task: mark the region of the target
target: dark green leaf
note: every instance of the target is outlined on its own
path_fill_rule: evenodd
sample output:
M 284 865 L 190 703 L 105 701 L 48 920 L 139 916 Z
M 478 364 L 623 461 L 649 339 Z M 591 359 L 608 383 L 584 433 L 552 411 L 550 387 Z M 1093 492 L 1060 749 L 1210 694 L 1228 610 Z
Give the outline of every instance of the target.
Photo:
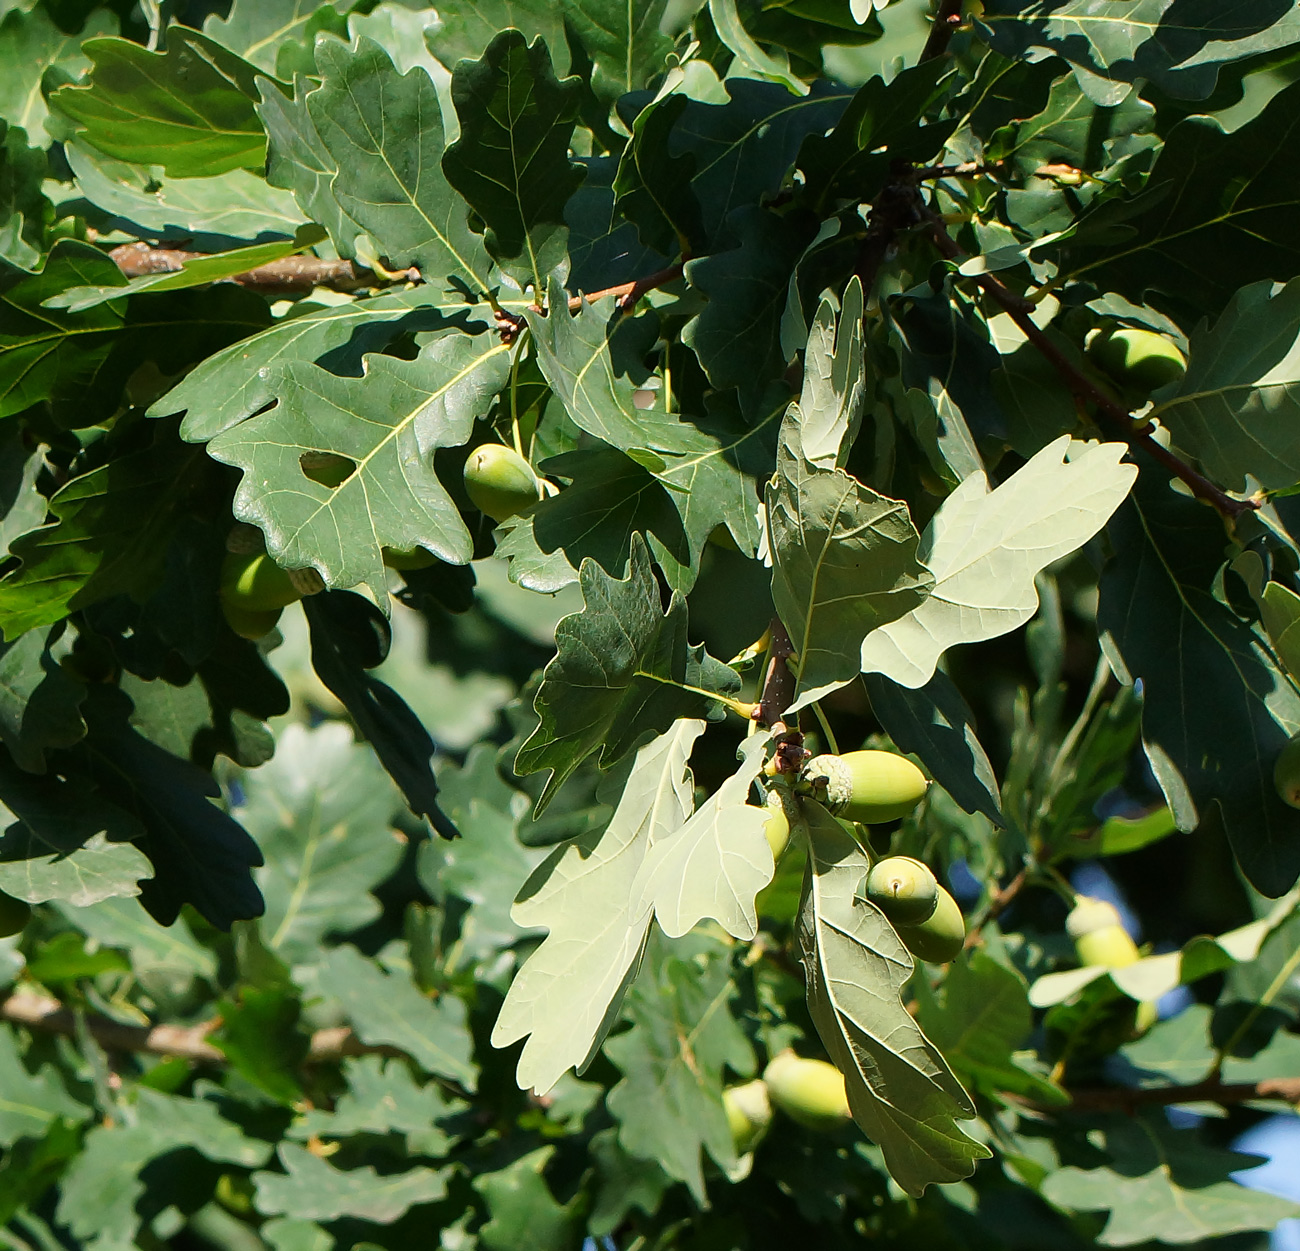
M 575 1196 L 567 1205 L 561 1205 L 554 1198 L 542 1174 L 555 1149 L 548 1145 L 523 1156 L 505 1169 L 480 1175 L 473 1183 L 486 1202 L 492 1218 L 478 1231 L 479 1242 L 490 1251 L 513 1251 L 525 1244 L 537 1251 L 566 1251 L 576 1245 L 581 1233 L 579 1197 Z
M 687 643 L 685 603 L 675 595 L 664 614 L 644 539 L 633 537 L 629 574 L 622 580 L 611 578 L 589 559 L 579 570 L 585 610 L 563 619 L 556 630 L 557 654 L 547 667 L 534 704 L 542 722 L 519 750 L 514 767 L 523 774 L 549 768 L 552 774 L 536 805 L 539 813 L 583 760 L 599 750 L 601 767 L 606 769 L 634 749 L 647 731 L 663 732 L 678 718 L 718 713 L 719 705 L 700 690 L 731 696 L 740 686 L 735 672 Z
M 667 56 L 674 45 L 660 30 L 668 0 L 648 0 L 631 6 L 615 0 L 560 0 L 558 8 L 586 54 L 595 65 L 591 84 L 603 101 L 610 102 L 627 93 L 645 88 L 667 68 Z
M 1300 814 L 1280 801 L 1272 780 L 1273 760 L 1291 735 L 1300 730 L 1300 696 L 1277 667 L 1262 639 L 1215 594 L 1225 544 L 1219 518 L 1197 503 L 1170 490 L 1162 473 L 1147 471 L 1110 526 L 1116 555 L 1101 578 L 1098 620 L 1109 655 L 1128 681 L 1141 680 L 1143 688 L 1142 736 L 1147 755 L 1181 829 L 1189 829 L 1217 813 L 1245 875 L 1263 893 L 1278 896 L 1300 876 Z
M 486 226 L 485 246 L 504 271 L 540 299 L 549 274 L 566 255 L 565 205 L 582 180 L 582 169 L 567 156 L 578 109 L 578 79 L 556 80 L 546 44 L 539 39 L 529 47 L 519 31 L 506 30 L 494 40 L 480 61 L 459 63 L 453 75 L 452 96 L 460 122 L 460 137 L 446 150 L 441 163 L 447 178 Z
M 211 176 L 236 168 L 260 169 L 265 159 L 265 133 L 254 109 L 256 68 L 198 32 L 174 24 L 168 28 L 167 51 L 155 54 L 126 39 L 92 39 L 82 46 L 94 64 L 86 85 L 60 88 L 52 97 L 54 107 L 83 126 L 87 140 L 106 154 L 125 161 L 160 165 L 174 177 Z

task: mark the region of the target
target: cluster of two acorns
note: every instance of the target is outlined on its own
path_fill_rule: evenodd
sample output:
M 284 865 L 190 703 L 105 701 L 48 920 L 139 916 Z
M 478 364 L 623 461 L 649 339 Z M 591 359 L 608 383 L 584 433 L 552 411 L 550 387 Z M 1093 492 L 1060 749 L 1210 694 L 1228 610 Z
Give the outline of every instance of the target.
M 795 794 L 813 797 L 835 816 L 854 823 L 869 826 L 896 820 L 910 813 L 925 795 L 929 783 L 919 768 L 908 758 L 888 751 L 863 750 L 837 755 L 819 755 L 805 763 L 794 785 Z M 882 911 L 910 952 L 924 961 L 943 964 L 956 958 L 965 943 L 965 928 L 960 908 L 926 865 L 908 856 L 891 856 L 876 862 L 865 877 L 859 896 Z M 785 803 L 775 788 L 766 799 L 770 815 L 765 831 L 775 859 L 779 859 L 789 841 L 790 825 Z

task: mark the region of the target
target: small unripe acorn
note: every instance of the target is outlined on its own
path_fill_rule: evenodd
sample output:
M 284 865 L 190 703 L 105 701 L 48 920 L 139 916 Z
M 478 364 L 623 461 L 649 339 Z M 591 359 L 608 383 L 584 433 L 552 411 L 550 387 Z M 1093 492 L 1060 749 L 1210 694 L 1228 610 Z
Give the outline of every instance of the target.
M 479 510 L 495 521 L 501 522 L 538 502 L 542 495 L 539 480 L 527 461 L 514 450 L 499 444 L 485 444 L 473 450 L 466 462 L 464 469 L 464 483 L 470 499 Z
M 768 792 L 765 804 L 766 811 L 770 814 L 764 828 L 764 832 L 772 852 L 774 862 L 779 862 L 790 840 L 790 823 L 778 791 L 774 790 Z
M 1134 941 L 1122 925 L 1120 914 L 1114 906 L 1105 900 L 1087 896 L 1078 896 L 1066 922 L 1067 932 L 1074 941 L 1077 956 L 1081 964 L 1113 968 L 1122 968 L 1134 963 L 1141 957 Z
M 936 885 L 936 904 L 933 912 L 924 922 L 914 925 L 896 925 L 896 932 L 910 952 L 921 960 L 937 964 L 947 963 L 957 958 L 964 946 L 965 934 L 964 920 L 960 909 L 951 895 L 945 888 Z
M 736 1154 L 741 1157 L 751 1151 L 766 1132 L 773 1115 L 767 1087 L 763 1080 L 757 1079 L 748 1083 L 726 1088 L 723 1092 L 723 1102 Z
M 1186 360 L 1177 346 L 1163 335 L 1140 328 L 1124 327 L 1112 330 L 1104 328 L 1091 337 L 1087 346 L 1088 356 L 1096 366 L 1121 386 L 1148 394 L 1164 386 L 1181 380 L 1186 372 Z
M 1300 734 L 1290 740 L 1281 750 L 1276 758 L 1273 773 L 1274 784 L 1280 798 L 1291 807 L 1300 808 Z
M 836 1067 L 824 1061 L 804 1058 L 791 1051 L 779 1053 L 768 1065 L 763 1076 L 772 1103 L 792 1119 L 810 1129 L 828 1131 L 837 1129 L 852 1119 L 843 1076 Z
M 814 796 L 835 815 L 864 824 L 882 823 L 903 817 L 915 807 L 926 794 L 928 782 L 921 770 L 911 761 L 896 753 L 874 750 L 860 750 L 839 755 L 820 755 L 807 762 L 800 775 L 800 788 Z
M 0 891 L 0 938 L 7 938 L 22 932 L 31 917 L 31 906 L 27 903 Z
M 246 609 L 223 600 L 221 605 L 223 614 L 234 633 L 251 641 L 256 641 L 271 631 L 278 623 L 282 612 L 279 608 L 266 611 Z
M 925 921 L 936 911 L 939 887 L 933 872 L 921 862 L 909 857 L 895 856 L 883 859 L 873 866 L 866 878 L 864 894 L 894 925 L 917 925 Z
M 296 583 L 290 572 L 280 567 L 266 553 L 227 553 L 223 559 L 220 583 L 220 595 L 224 604 L 248 612 L 268 612 L 280 609 L 298 600 L 304 592 Z

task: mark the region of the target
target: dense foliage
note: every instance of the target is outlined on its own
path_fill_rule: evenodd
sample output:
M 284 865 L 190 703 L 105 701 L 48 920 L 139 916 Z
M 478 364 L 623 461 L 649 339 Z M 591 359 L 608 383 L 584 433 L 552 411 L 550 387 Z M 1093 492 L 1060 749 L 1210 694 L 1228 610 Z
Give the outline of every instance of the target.
M 0 930 L 0 1243 L 10 1248 L 535 1251 L 897 1246 L 1046 1249 L 1166 1243 L 1253 1249 L 1300 1205 L 1255 1185 L 1238 1137 L 1300 1099 L 1300 662 L 1300 162 L 1300 11 L 1293 4 L 1123 0 L 561 0 L 330 0 L 0 0 Z M 864 747 L 895 754 L 804 766 Z

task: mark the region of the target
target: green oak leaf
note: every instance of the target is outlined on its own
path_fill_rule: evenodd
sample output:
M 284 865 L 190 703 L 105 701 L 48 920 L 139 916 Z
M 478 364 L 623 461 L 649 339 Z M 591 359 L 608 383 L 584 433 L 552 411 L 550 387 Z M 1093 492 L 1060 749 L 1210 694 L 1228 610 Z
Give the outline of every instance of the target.
M 639 968 L 653 909 L 637 885 L 649 849 L 684 825 L 693 808 L 693 780 L 687 761 L 693 744 L 705 728 L 702 720 L 684 719 L 639 749 L 615 810 L 606 827 L 581 834 L 555 849 L 522 886 L 511 916 L 520 927 L 547 927 L 549 934 L 513 979 L 491 1034 L 493 1045 L 501 1048 L 528 1036 L 517 1065 L 518 1085 L 545 1094 L 569 1068 L 584 1069 L 615 1022 L 623 998 Z
M 1194 1131 L 1173 1128 L 1159 1112 L 1109 1120 L 1104 1130 L 1108 1163 L 1096 1168 L 1065 1167 L 1049 1175 L 1043 1186 L 1044 1197 L 1058 1206 L 1077 1211 L 1105 1210 L 1110 1214 L 1097 1241 L 1104 1246 L 1125 1246 L 1152 1240 L 1174 1244 L 1192 1243 L 1244 1230 L 1270 1229 L 1283 1219 L 1300 1215 L 1300 1204 L 1247 1187 L 1231 1177 L 1260 1163 L 1259 1157 L 1212 1146 Z
M 1255 12 L 1222 5 L 1180 5 L 1174 0 L 1130 0 L 1121 20 L 1084 0 L 1057 0 L 1048 6 L 1024 0 L 988 0 L 977 19 L 980 31 L 998 53 L 1017 60 L 1034 51 L 1040 56 L 1060 56 L 1070 63 L 1082 88 L 1098 104 L 1109 108 L 1123 103 L 1135 82 L 1148 81 L 1179 99 L 1203 100 L 1213 92 L 1220 66 L 1300 41 L 1300 14 L 1285 6 Z
M 1050 444 L 992 491 L 983 472 L 972 473 L 943 503 L 926 530 L 919 556 L 935 579 L 931 593 L 918 608 L 868 634 L 861 646 L 861 671 L 882 673 L 900 684 L 916 688 L 928 682 L 942 653 L 953 645 L 996 637 L 1029 621 L 1039 605 L 1034 576 L 1049 563 L 1072 552 L 1097 533 L 1123 501 L 1137 475 L 1136 466 L 1120 462 L 1128 444 L 1104 443 L 1081 448 L 1064 435 Z
M 34 1074 L 25 1067 L 14 1030 L 7 1024 L 0 1024 L 0 1088 L 4 1093 L 0 1097 L 0 1146 L 11 1149 L 20 1138 L 39 1136 L 45 1132 L 53 1121 L 60 1118 L 74 1123 L 86 1120 L 91 1110 L 69 1096 L 54 1066 L 46 1062 Z
M 797 408 L 785 418 L 775 477 L 767 488 L 767 512 L 773 567 L 773 601 L 792 641 L 799 664 L 799 700 L 806 702 L 851 679 L 860 670 L 858 650 L 877 625 L 897 619 L 923 602 L 933 580 L 916 555 L 920 541 L 905 502 L 879 495 L 843 471 L 818 469 L 803 458 Z
M 718 697 L 730 698 L 740 686 L 734 671 L 687 643 L 686 603 L 675 594 L 665 614 L 644 539 L 634 536 L 628 577 L 621 580 L 609 577 L 592 560 L 584 561 L 580 574 L 584 611 L 565 617 L 556 628 L 557 655 L 547 664 L 534 706 L 542 721 L 516 755 L 515 770 L 522 775 L 546 768 L 552 773 L 535 807 L 539 815 L 562 784 L 589 755 L 599 751 L 599 764 L 605 769 L 631 752 L 646 731 L 662 731 L 678 718 L 695 715 L 721 716 Z
M 957 1120 L 975 1117 L 974 1105 L 943 1057 L 904 1008 L 899 994 L 912 973 L 914 961 L 883 914 L 857 894 L 870 863 L 860 847 L 820 804 L 806 804 L 812 854 L 809 882 L 795 931 L 806 980 L 809 1010 L 831 1058 L 844 1075 L 850 1107 L 859 1126 L 882 1149 L 891 1176 L 909 1195 L 920 1195 L 929 1184 L 960 1181 L 973 1173 L 976 1161 L 992 1154 L 958 1128 Z
M 1151 415 L 1172 431 L 1177 449 L 1194 459 L 1211 478 L 1234 492 L 1249 492 L 1253 480 L 1268 490 L 1286 491 L 1300 483 L 1300 438 L 1295 434 L 1300 417 L 1300 279 L 1274 290 L 1271 281 L 1253 283 L 1238 289 L 1214 325 L 1198 329 L 1191 337 L 1188 372 L 1173 395 L 1156 404 Z
M 341 0 L 323 5 L 315 0 L 235 0 L 225 17 L 210 12 L 203 21 L 204 34 L 266 73 L 273 74 L 277 68 L 277 53 L 286 44 L 308 41 L 315 30 L 320 29 L 322 18 L 321 9 L 331 10 L 338 21 L 338 11 L 347 7 Z
M 41 83 L 46 73 L 53 70 L 70 78 L 80 77 L 92 63 L 83 48 L 83 42 L 118 34 L 118 19 L 111 10 L 100 8 L 91 12 L 80 32 L 71 34 L 58 27 L 44 8 L 32 8 L 29 12 L 20 6 L 8 8 L 0 22 L 0 117 L 25 131 L 30 141 L 46 146 L 50 137 L 45 126 L 48 109 Z
M 266 155 L 266 136 L 254 106 L 256 68 L 198 31 L 174 24 L 169 27 L 166 51 L 154 53 L 127 39 L 95 38 L 82 45 L 93 64 L 87 83 L 61 88 L 50 97 L 52 106 L 82 126 L 86 140 L 106 154 L 124 161 L 161 165 L 172 177 L 213 176 L 235 168 L 261 169 Z
M 706 918 L 714 918 L 732 936 L 749 941 L 757 934 L 756 895 L 771 881 L 775 866 L 764 830 L 770 814 L 765 809 L 749 801 L 752 788 L 762 768 L 770 732 L 752 734 L 741 746 L 742 764 L 676 832 L 655 842 L 639 874 L 639 889 L 652 904 L 658 925 L 669 938 L 680 938 Z
M 684 1182 L 699 1203 L 705 1202 L 705 1187 L 700 1155 L 702 1148 L 724 1169 L 734 1163 L 734 1151 L 721 1098 L 724 1066 L 744 1075 L 753 1071 L 752 1045 L 730 1007 L 738 992 L 732 978 L 728 948 L 714 938 L 697 938 L 681 953 L 663 943 L 630 994 L 623 1010 L 632 1027 L 606 1042 L 605 1054 L 623 1073 L 622 1080 L 609 1091 L 606 1101 L 611 1115 L 620 1123 L 619 1143 L 631 1156 L 656 1161 L 667 1174 Z
M 612 0 L 561 0 L 558 7 L 567 25 L 575 34 L 580 45 L 595 66 L 591 84 L 601 99 L 611 103 L 619 97 L 649 86 L 652 80 L 667 69 L 667 58 L 674 44 L 660 29 L 668 0 L 650 0 L 634 5 Z
M 319 968 L 317 984 L 322 993 L 340 1002 L 358 1037 L 369 1046 L 395 1046 L 410 1055 L 424 1070 L 474 1088 L 476 1070 L 470 1055 L 471 1039 L 465 1027 L 464 1003 L 451 994 L 432 1000 L 419 991 L 407 973 L 389 972 L 350 946 L 332 948 Z
M 462 60 L 478 60 L 499 33 L 512 28 L 521 32 L 529 42 L 541 36 L 554 61 L 558 73 L 565 74 L 569 68 L 569 56 L 561 8 L 549 0 L 459 0 L 454 7 L 438 13 L 439 23 L 427 31 L 425 38 L 431 52 L 449 70 Z
M 539 39 L 529 46 L 520 32 L 506 29 L 492 42 L 480 60 L 459 62 L 452 76 L 452 97 L 460 123 L 460 136 L 443 154 L 442 167 L 447 178 L 485 225 L 485 245 L 500 267 L 526 290 L 530 285 L 539 299 L 546 288 L 546 277 L 566 256 L 565 205 L 582 180 L 582 168 L 567 155 L 578 111 L 579 79 L 556 80 L 546 43 Z
M 418 1166 L 404 1172 L 380 1175 L 372 1165 L 342 1170 L 311 1152 L 292 1143 L 282 1142 L 276 1150 L 285 1173 L 265 1171 L 254 1174 L 257 1209 L 261 1213 L 298 1219 L 332 1221 L 348 1216 L 387 1225 L 402 1216 L 410 1207 L 439 1200 L 446 1195 L 447 1171 Z
M 361 378 L 338 377 L 314 365 L 292 362 L 279 364 L 273 384 L 277 406 L 222 433 L 207 446 L 211 457 L 244 471 L 234 504 L 236 516 L 263 528 L 270 553 L 287 568 L 315 567 L 330 587 L 370 586 L 377 602 L 386 601 L 386 576 L 381 557 L 384 546 L 406 551 L 420 544 L 452 564 L 466 564 L 472 551 L 469 533 L 453 500 L 432 466 L 434 448 L 462 445 L 506 379 L 510 352 L 496 336 L 455 333 L 436 339 L 413 360 L 370 354 Z M 346 457 L 357 467 L 337 488 L 307 477 L 301 457 L 318 451 Z
M 521 1157 L 504 1169 L 478 1175 L 473 1183 L 486 1202 L 491 1217 L 477 1232 L 478 1243 L 489 1251 L 515 1251 L 524 1244 L 536 1251 L 567 1251 L 581 1236 L 581 1194 L 576 1195 L 564 1206 L 554 1198 L 543 1176 L 544 1169 L 555 1151 L 555 1146 L 543 1146 Z
M 240 779 L 245 799 L 234 813 L 257 842 L 266 863 L 255 874 L 267 905 L 260 927 L 267 947 L 291 963 L 308 961 L 327 934 L 346 934 L 377 918 L 382 908 L 369 892 L 390 876 L 402 857 L 402 847 L 389 823 L 402 802 L 369 748 L 356 743 L 350 729 L 338 722 L 328 722 L 312 729 L 292 724 L 278 735 L 274 759 Z
M 1279 799 L 1272 781 L 1273 760 L 1292 734 L 1300 731 L 1300 696 L 1276 663 L 1266 643 L 1219 597 L 1215 587 L 1223 561 L 1223 530 L 1216 516 L 1191 500 L 1171 492 L 1163 473 L 1144 473 L 1134 496 L 1116 516 L 1110 531 L 1116 555 L 1101 575 L 1098 622 L 1107 656 L 1124 682 L 1142 680 L 1142 740 L 1145 751 L 1180 829 L 1192 829 L 1213 814 L 1219 815 L 1244 875 L 1262 893 L 1275 896 L 1290 888 L 1300 870 L 1300 814 Z
M 810 330 L 804 357 L 803 388 L 798 402 L 800 437 L 804 458 L 820 469 L 843 468 L 845 445 L 851 446 L 859 428 L 866 396 L 862 334 L 863 289 L 855 275 L 845 290 L 840 310 L 828 299 L 822 299 Z

